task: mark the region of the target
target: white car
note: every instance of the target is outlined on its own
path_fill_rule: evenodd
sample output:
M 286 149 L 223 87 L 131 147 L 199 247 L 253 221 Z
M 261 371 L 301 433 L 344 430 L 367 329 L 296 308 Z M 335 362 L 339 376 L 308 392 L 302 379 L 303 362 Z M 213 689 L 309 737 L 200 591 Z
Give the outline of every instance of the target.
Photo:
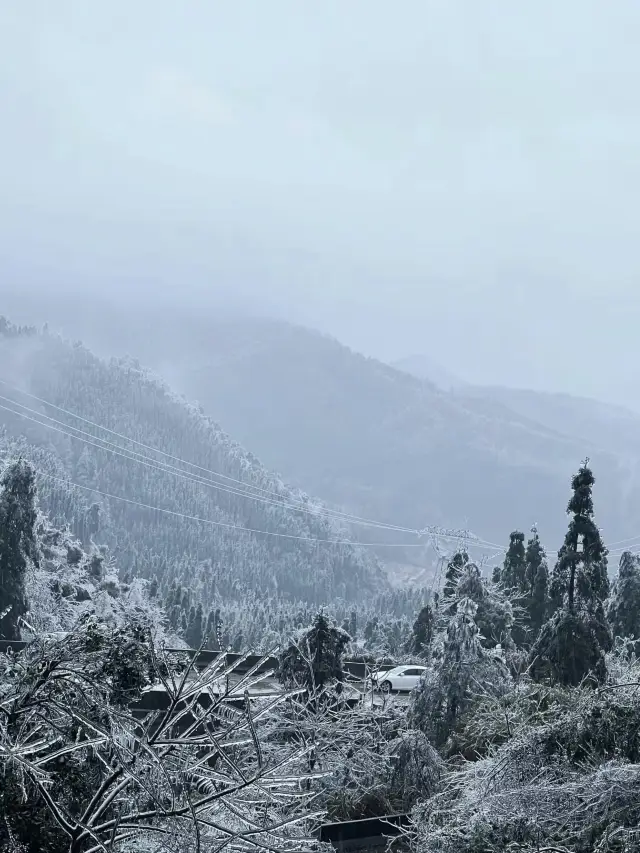
M 424 666 L 408 665 L 402 665 L 389 670 L 376 672 L 372 677 L 373 684 L 378 687 L 384 692 L 388 693 L 392 691 L 411 691 L 417 686 L 426 669 Z

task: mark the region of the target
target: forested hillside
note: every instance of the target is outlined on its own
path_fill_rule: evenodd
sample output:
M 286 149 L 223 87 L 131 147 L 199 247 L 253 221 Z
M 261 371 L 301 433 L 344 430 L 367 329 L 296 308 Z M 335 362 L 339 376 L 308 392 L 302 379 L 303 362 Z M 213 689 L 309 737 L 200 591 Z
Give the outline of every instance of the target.
M 247 318 L 196 318 L 176 313 L 170 322 L 155 314 L 158 326 L 141 340 L 135 337 L 133 319 L 117 329 L 118 345 L 154 366 L 171 384 L 199 403 L 266 464 L 299 486 L 353 512 L 400 525 L 421 527 L 430 524 L 468 528 L 493 542 L 503 542 L 506 531 L 538 522 L 544 540 L 553 548 L 559 541 L 567 471 L 588 454 L 597 468 L 602 498 L 601 522 L 609 537 L 618 540 L 637 533 L 640 514 L 640 484 L 635 475 L 633 462 L 613 430 L 608 442 L 595 442 L 596 434 L 564 431 L 560 422 L 548 424 L 535 419 L 535 411 L 515 411 L 504 401 L 487 395 L 453 394 L 360 354 L 319 333 L 282 322 Z M 110 330 L 103 328 L 93 334 L 107 350 Z
M 0 849 L 9 853 L 76 853 L 146 851 L 160 848 L 177 852 L 228 848 L 249 853 L 259 848 L 290 853 L 323 853 L 317 841 L 320 823 L 362 819 L 404 814 L 401 848 L 414 853 L 501 853 L 506 850 L 632 853 L 638 850 L 640 770 L 639 704 L 640 566 L 639 556 L 624 552 L 614 584 L 608 579 L 608 554 L 596 522 L 593 473 L 585 462 L 572 479 L 563 546 L 551 565 L 537 535 L 513 531 L 506 559 L 487 579 L 465 551 L 457 552 L 447 564 L 439 594 L 419 608 L 404 654 L 412 665 L 389 669 L 378 652 L 367 660 L 380 665 L 376 685 L 347 678 L 352 635 L 320 610 L 282 643 L 275 660 L 211 655 L 190 666 L 191 652 L 178 649 L 157 606 L 154 584 L 120 582 L 102 551 L 84 547 L 38 513 L 34 468 L 16 459 L 0 475 L 0 637 L 10 639 L 0 647 L 0 817 Z M 401 683 L 419 664 L 421 675 L 416 686 Z
M 546 542 L 555 545 L 562 533 L 557 516 L 564 506 L 566 471 L 587 454 L 598 468 L 602 500 L 601 524 L 613 541 L 637 533 L 640 514 L 640 484 L 631 459 L 612 432 L 609 443 L 594 443 L 592 434 L 569 433 L 536 420 L 533 413 L 518 413 L 496 398 L 453 395 L 352 351 L 335 341 L 308 330 L 277 323 L 241 321 L 215 325 L 200 355 L 201 368 L 182 362 L 182 374 L 175 377 L 188 394 L 199 399 L 207 411 L 215 411 L 233 433 L 256 450 L 265 461 L 322 497 L 347 505 L 354 511 L 404 525 L 438 524 L 467 527 L 489 540 L 502 542 L 506 530 L 538 522 Z
M 79 336 L 70 317 L 80 323 L 83 337 L 103 353 L 129 353 L 159 372 L 173 388 L 200 402 L 206 414 L 218 420 L 230 434 L 293 484 L 351 512 L 412 528 L 429 524 L 469 528 L 485 539 L 503 544 L 506 531 L 538 523 L 545 544 L 555 549 L 562 533 L 558 518 L 564 507 L 567 472 L 588 454 L 597 470 L 602 501 L 600 520 L 610 542 L 637 534 L 640 515 L 640 483 L 634 434 L 640 434 L 640 418 L 590 401 L 583 401 L 546 395 L 466 387 L 453 393 L 364 356 L 314 331 L 271 320 L 227 316 L 205 309 L 199 318 L 187 310 L 131 306 L 125 315 L 103 300 L 97 309 L 77 296 L 29 306 L 14 293 L 12 305 L 22 305 L 20 317 L 44 322 L 47 317 L 68 336 Z M 358 535 L 376 539 L 391 534 L 364 528 Z M 404 563 L 416 558 L 415 548 L 401 554 Z
M 438 362 L 433 359 L 423 355 L 412 355 L 391 362 L 391 366 L 403 372 L 408 373 L 420 379 L 427 380 L 443 390 L 451 391 L 463 389 L 466 383 L 456 375 L 450 372 Z
M 331 600 L 362 600 L 386 588 L 378 562 L 365 549 L 345 542 L 349 533 L 342 524 L 315 514 L 322 509 L 305 496 L 293 491 L 238 445 L 196 407 L 188 405 L 131 360 L 103 362 L 81 345 L 70 345 L 57 336 L 1 322 L 0 352 L 2 387 L 0 449 L 6 458 L 25 457 L 36 466 L 41 503 L 56 525 L 69 522 L 84 541 L 92 537 L 111 550 L 122 573 L 157 578 L 163 593 L 175 583 L 187 585 L 194 600 L 210 606 L 221 597 L 227 602 L 261 599 L 318 604 Z M 87 420 L 73 419 L 64 409 Z M 36 397 L 61 408 L 44 405 Z M 164 450 L 164 456 L 148 448 Z
M 615 448 L 619 454 L 629 458 L 640 458 L 640 417 L 630 409 L 572 395 L 492 386 L 466 386 L 463 393 L 471 397 L 489 399 L 516 412 L 521 416 L 534 419 L 550 428 L 584 441 L 598 448 Z

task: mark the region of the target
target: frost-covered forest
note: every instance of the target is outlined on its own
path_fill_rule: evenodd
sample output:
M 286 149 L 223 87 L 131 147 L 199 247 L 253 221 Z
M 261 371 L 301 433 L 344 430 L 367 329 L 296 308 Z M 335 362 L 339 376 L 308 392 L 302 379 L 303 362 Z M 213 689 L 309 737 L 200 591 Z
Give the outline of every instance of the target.
M 2 386 L 0 452 L 9 459 L 20 455 L 32 462 L 37 472 L 41 505 L 57 525 L 69 524 L 79 539 L 105 545 L 117 560 L 120 575 L 152 579 L 159 597 L 186 610 L 201 607 L 205 614 L 224 605 L 230 641 L 241 646 L 240 631 L 252 645 L 260 641 L 260 629 L 292 618 L 299 610 L 304 621 L 308 607 L 334 600 L 342 619 L 366 603 L 382 612 L 408 615 L 406 596 L 393 594 L 374 555 L 349 541 L 349 530 L 338 515 L 327 516 L 309 496 L 290 489 L 239 446 L 196 407 L 187 404 L 137 364 L 126 361 L 103 362 L 80 345 L 72 345 L 53 335 L 14 327 L 5 321 L 0 336 L 4 377 L 17 377 L 22 389 L 49 402 L 50 406 Z M 245 614 L 249 606 L 258 633 L 248 634 L 239 624 L 238 605 Z M 148 448 L 161 448 L 162 455 Z
M 640 216 L 640 2 L 335 1 L 238 3 L 207 0 L 0 0 L 0 853 L 640 853 Z
M 100 360 L 81 345 L 2 321 L 3 384 L 0 499 L 0 754 L 0 849 L 13 853 L 190 850 L 320 850 L 317 829 L 322 823 L 399 814 L 410 816 L 398 842 L 413 853 L 491 853 L 499 851 L 640 851 L 640 559 L 628 550 L 616 562 L 597 523 L 598 487 L 589 459 L 581 464 L 568 489 L 564 541 L 556 556 L 546 552 L 538 528 L 506 534 L 504 557 L 480 565 L 462 542 L 442 557 L 431 584 L 392 586 L 374 549 L 351 541 L 353 517 L 289 487 L 225 434 L 203 411 L 181 399 L 135 362 Z M 408 697 L 380 691 L 372 681 L 349 676 L 348 661 L 367 661 L 367 672 L 411 661 L 426 668 Z M 202 661 L 188 650 L 203 648 L 219 651 Z
M 494 542 L 502 542 L 505 529 L 538 522 L 545 540 L 556 548 L 564 533 L 556 508 L 564 501 L 567 473 L 586 454 L 597 468 L 601 499 L 600 521 L 613 541 L 635 535 L 640 507 L 640 481 L 637 462 L 640 451 L 640 416 L 628 409 L 566 394 L 469 384 L 451 391 L 362 354 L 317 331 L 275 319 L 227 316 L 224 312 L 197 312 L 186 302 L 169 311 L 145 302 L 144 306 L 128 306 L 126 312 L 91 293 L 41 296 L 35 305 L 13 296 L 23 322 L 45 321 L 71 339 L 78 334 L 90 349 L 108 355 L 129 353 L 157 371 L 175 389 L 200 402 L 234 439 L 257 455 L 267 468 L 279 471 L 288 482 L 353 513 L 405 526 L 422 527 L 425 523 L 467 527 Z M 362 526 L 351 533 L 362 541 L 407 541 L 392 531 Z M 408 548 L 401 555 L 408 562 L 414 560 L 416 549 Z M 485 499 L 487 481 L 492 483 L 491 502 Z
M 2 764 L 0 844 L 9 851 L 188 850 L 313 850 L 322 846 L 314 833 L 320 822 L 407 812 L 411 817 L 400 841 L 412 851 L 636 851 L 640 818 L 640 561 L 625 551 L 613 584 L 608 577 L 607 552 L 594 519 L 594 476 L 586 461 L 573 479 L 565 541 L 551 567 L 535 529 L 529 538 L 514 530 L 505 559 L 487 579 L 464 550 L 454 554 L 428 604 L 417 606 L 408 652 L 427 667 L 407 704 L 388 696 L 379 701 L 350 701 L 343 663 L 354 638 L 321 610 L 279 647 L 276 670 L 265 671 L 260 659 L 232 681 L 236 666 L 220 655 L 202 669 L 180 655 L 174 626 L 152 580 L 121 581 L 106 548 L 81 544 L 67 527 L 58 530 L 39 506 L 33 466 L 22 457 L 6 465 L 0 485 L 0 629 L 5 638 L 29 640 L 24 651 L 8 649 L 0 656 L 0 760 Z M 144 699 L 159 688 L 166 701 L 154 711 Z

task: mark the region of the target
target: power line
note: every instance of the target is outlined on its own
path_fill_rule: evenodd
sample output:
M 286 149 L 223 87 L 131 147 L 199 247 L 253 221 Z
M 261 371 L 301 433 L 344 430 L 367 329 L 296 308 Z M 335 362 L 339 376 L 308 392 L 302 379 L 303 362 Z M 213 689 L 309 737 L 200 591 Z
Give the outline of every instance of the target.
M 0 383 L 19 393 L 98 429 L 157 454 L 237 484 L 244 489 L 252 489 L 277 498 L 268 499 L 229 487 L 147 456 L 65 423 L 0 394 L 0 398 L 38 416 L 66 428 L 58 429 L 49 424 L 12 410 L 0 404 L 0 408 L 52 430 L 95 447 L 166 473 L 172 473 L 176 476 L 199 485 L 207 485 L 224 492 L 304 513 L 320 518 L 332 519 L 387 530 L 447 539 L 462 540 L 479 547 L 487 547 L 503 555 L 507 550 L 502 546 L 483 539 L 467 530 L 454 530 L 433 525 L 420 530 L 381 522 L 325 507 L 319 506 L 312 509 L 298 504 L 287 503 L 278 492 L 260 487 L 198 465 L 132 438 L 81 416 L 38 396 L 22 390 L 0 378 Z M 103 444 L 83 439 L 82 434 Z M 68 433 L 69 429 L 79 434 Z
M 317 516 L 325 515 L 336 520 L 393 531 L 418 534 L 416 529 L 377 521 L 326 507 L 309 508 L 303 505 L 286 503 L 281 495 L 277 492 L 253 485 L 202 467 L 137 441 L 79 416 L 71 412 L 32 395 L 28 395 L 69 415 L 130 442 L 159 454 L 191 466 L 215 476 L 237 483 L 246 489 L 250 488 L 271 495 L 278 496 L 276 500 L 261 497 L 215 482 L 139 453 L 126 447 L 122 447 L 104 439 L 30 408 L 22 403 L 1 395 L 0 398 L 29 412 L 115 448 L 118 455 L 132 454 L 124 458 L 152 463 L 154 467 L 163 466 L 160 470 L 175 474 L 185 479 L 211 486 L 219 490 L 251 498 L 258 501 L 272 504 Z M 30 420 L 35 420 L 21 413 L 6 409 L 14 414 Z M 71 435 L 61 430 L 55 430 L 68 436 L 82 440 L 79 436 Z M 53 429 L 50 425 L 39 421 L 33 421 L 45 427 Z M 109 450 L 109 446 L 94 445 L 100 449 Z
M 97 423 L 89 420 L 75 413 L 28 392 L 22 390 L 0 378 L 0 383 L 23 395 L 35 400 L 96 428 L 143 448 L 211 475 L 266 494 L 281 497 L 277 491 L 263 488 L 203 467 L 144 443 Z M 416 533 L 416 529 L 392 525 L 357 516 L 352 514 L 326 508 L 327 512 L 344 518 L 383 526 L 404 532 Z M 77 431 L 82 431 L 35 411 L 13 400 L 9 401 L 26 409 Z M 96 436 L 91 436 L 102 441 L 107 441 Z M 126 448 L 121 448 L 133 453 Z
M 132 460 L 196 483 L 210 486 L 221 491 L 305 513 L 321 518 L 324 516 L 329 519 L 386 530 L 414 534 L 420 536 L 426 534 L 448 539 L 465 539 L 472 540 L 478 544 L 496 548 L 500 547 L 481 539 L 467 530 L 453 530 L 436 526 L 427 527 L 420 531 L 413 528 L 392 525 L 324 507 L 310 508 L 296 504 L 287 503 L 277 492 L 267 490 L 197 465 L 131 438 L 87 419 L 35 395 L 22 391 L 1 378 L 0 382 L 16 391 L 92 426 L 105 431 L 122 439 L 184 464 L 218 477 L 237 483 L 243 487 L 277 496 L 277 500 L 259 497 L 209 480 L 147 456 L 65 423 L 0 394 L 0 398 L 48 420 L 110 446 L 103 446 L 51 426 L 0 405 L 4 409 L 69 437 L 84 441 L 88 444 Z
M 65 424 L 41 413 L 35 412 L 40 418 L 45 418 L 68 428 L 62 429 L 0 404 L 0 408 L 46 428 L 94 447 L 165 473 L 169 473 L 194 484 L 208 486 L 222 492 L 307 514 L 326 521 L 330 520 L 352 522 L 351 518 L 331 515 L 330 509 L 325 516 L 321 507 L 317 511 L 281 500 L 276 500 L 244 492 L 177 469 L 173 466 L 169 466 L 138 453 L 114 444 L 106 440 Z M 376 522 L 355 520 L 351 523 L 356 523 L 387 530 L 417 534 L 416 530 L 386 525 Z M 13 404 L 33 412 L 35 411 L 10 399 Z M 70 429 L 83 434 L 77 435 L 68 431 Z M 82 437 L 89 434 L 95 441 Z M 0 399 L 8 399 L 1 395 Z
M 97 488 L 83 485 L 47 474 L 38 470 L 38 474 L 42 477 L 69 485 L 82 490 L 143 508 L 190 520 L 221 527 L 282 538 L 318 543 L 367 547 L 372 548 L 382 547 L 401 548 L 425 547 L 422 542 L 406 543 L 363 542 L 351 540 L 325 539 L 317 537 L 307 537 L 291 534 L 285 534 L 251 528 L 224 522 L 219 522 L 158 507 L 105 492 Z M 127 455 L 87 440 L 54 426 L 44 423 L 21 412 L 14 411 L 0 404 L 0 408 L 42 426 L 49 428 L 70 438 L 75 438 L 99 449 L 107 450 L 126 459 L 133 458 Z M 430 537 L 449 539 L 462 539 L 454 531 L 438 528 L 439 532 L 429 533 Z M 140 459 L 134 459 L 156 470 L 165 471 L 165 469 Z M 472 544 L 480 547 L 485 543 L 479 539 L 474 539 Z M 185 475 L 185 479 L 198 483 L 198 480 L 193 480 Z
M 246 527 L 226 522 L 222 522 L 191 515 L 147 504 L 120 496 L 105 492 L 95 488 L 75 483 L 70 480 L 53 476 L 35 468 L 37 476 L 108 498 L 156 512 L 187 520 L 242 532 L 317 544 L 375 548 L 380 547 L 398 548 L 417 547 L 423 547 L 422 543 L 412 543 L 405 545 L 398 543 L 368 543 L 356 542 L 349 540 L 323 539 L 316 537 L 306 537 L 293 534 L 288 534 Z M 438 581 L 439 585 L 442 567 L 447 558 L 436 551 L 439 556 Z M 638 552 L 632 552 L 639 556 Z
M 375 548 L 380 547 L 402 548 L 413 547 L 424 547 L 423 543 L 366 543 L 350 540 L 324 539 L 317 537 L 309 537 L 251 528 L 226 522 L 221 522 L 147 504 L 118 495 L 111 494 L 91 486 L 85 486 L 74 482 L 69 479 L 54 476 L 34 467 L 37 476 L 107 498 L 119 501 L 153 511 L 188 520 L 223 528 L 236 530 L 244 532 L 313 543 Z
M 66 479 L 47 474 L 35 468 L 37 474 L 41 477 L 111 499 L 117 500 L 149 510 L 166 514 L 187 520 L 238 531 L 275 537 L 322 544 L 341 545 L 353 547 L 366 547 L 375 548 L 379 546 L 400 548 L 413 547 L 423 547 L 422 543 L 411 543 L 407 545 L 398 543 L 364 543 L 348 540 L 324 539 L 316 537 L 308 537 L 250 528 L 228 522 L 221 522 L 146 504 L 135 500 L 108 493 L 92 487 L 79 484 Z
M 640 538 L 640 533 L 638 535 L 624 539 L 616 541 L 607 546 L 609 550 L 614 549 L 619 550 L 617 546 L 623 545 L 627 543 L 636 543 Z
M 435 526 L 428 526 L 421 530 L 385 523 L 320 506 L 312 509 L 303 505 L 287 503 L 277 491 L 254 485 L 196 464 L 144 443 L 90 420 L 40 397 L 23 390 L 0 378 L 0 383 L 18 393 L 52 408 L 91 426 L 147 450 L 219 478 L 276 498 L 268 499 L 221 484 L 144 455 L 72 426 L 0 394 L 0 398 L 48 420 L 103 443 L 97 444 L 33 418 L 0 405 L 0 408 L 71 438 L 75 438 L 99 449 L 105 450 L 160 471 L 173 474 L 196 484 L 207 485 L 224 492 L 308 514 L 321 519 L 338 521 L 386 530 L 447 539 L 466 540 L 478 547 L 487 547 L 495 550 L 494 559 L 507 552 L 507 548 L 480 538 L 468 531 L 453 530 Z M 611 543 L 607 546 L 610 556 L 619 556 L 625 549 L 617 547 L 628 543 L 640 545 L 640 534 Z M 369 547 L 420 547 L 419 543 L 404 545 L 393 543 L 375 543 Z M 550 554 L 550 549 L 544 547 L 545 553 Z M 348 544 L 364 544 L 352 542 Z
M 367 547 L 374 548 L 379 547 L 394 547 L 398 548 L 417 547 L 424 547 L 423 543 L 363 543 L 359 541 L 322 539 L 317 537 L 306 537 L 290 534 L 283 534 L 257 529 L 248 528 L 230 523 L 219 522 L 153 506 L 130 499 L 104 492 L 96 488 L 79 484 L 38 471 L 40 476 L 70 485 L 83 490 L 144 508 L 203 523 L 260 534 L 311 542 Z M 100 449 L 111 450 L 86 440 L 53 426 L 46 424 L 20 412 L 16 412 L 0 404 L 0 408 L 38 424 L 52 429 L 69 437 L 76 438 Z M 132 458 L 116 451 L 109 451 L 116 453 L 126 459 Z M 442 533 L 436 534 L 444 538 L 454 538 Z M 153 465 L 148 466 L 161 471 L 166 470 Z
M 72 426 L 67 427 L 83 434 L 77 435 L 0 404 L 1 409 L 41 426 L 99 449 L 138 463 L 163 473 L 170 473 L 196 485 L 210 486 L 223 492 L 249 498 L 260 502 L 307 513 L 323 520 L 342 520 L 346 522 L 348 518 L 343 519 L 335 518 L 330 515 L 324 517 L 310 509 L 242 492 L 182 471 L 172 466 L 168 466 L 134 451 L 119 446 Z M 311 537 L 302 537 L 289 534 L 278 534 L 261 530 L 253 530 L 236 525 L 225 524 L 151 506 L 118 496 L 110 495 L 92 487 L 84 486 L 68 481 L 75 487 L 150 509 L 207 523 L 263 534 L 313 542 L 325 542 L 331 544 L 339 544 L 360 545 L 364 547 L 395 547 L 399 548 L 414 547 L 424 547 L 424 543 L 363 543 L 357 540 L 328 540 Z M 429 526 L 418 531 L 410 528 L 392 527 L 376 522 L 366 522 L 362 519 L 361 523 L 382 529 L 418 534 L 419 537 L 427 535 L 433 544 L 438 539 L 452 540 L 465 543 L 465 547 L 488 548 L 496 552 L 492 556 L 492 560 L 506 553 L 507 549 L 462 530 L 453 530 L 436 526 Z M 57 424 L 68 426 L 64 423 L 0 395 L 0 399 L 7 400 Z M 89 435 L 101 444 L 85 439 L 82 435 Z M 41 476 L 57 479 L 45 474 L 40 472 Z M 621 541 L 632 541 L 640 536 L 631 539 Z M 139 442 L 134 442 L 139 445 L 146 446 Z M 436 548 L 436 552 L 441 557 L 440 553 Z

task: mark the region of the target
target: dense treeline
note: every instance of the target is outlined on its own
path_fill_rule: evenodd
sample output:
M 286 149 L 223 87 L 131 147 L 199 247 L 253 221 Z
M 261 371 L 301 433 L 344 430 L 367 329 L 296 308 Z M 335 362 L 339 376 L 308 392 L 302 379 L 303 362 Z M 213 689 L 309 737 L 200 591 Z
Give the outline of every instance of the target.
M 483 388 L 451 394 L 356 352 L 319 332 L 278 321 L 252 318 L 196 317 L 183 313 L 168 318 L 157 311 L 154 328 L 142 338 L 136 331 L 141 320 L 131 314 L 117 335 L 103 324 L 89 332 L 109 352 L 129 351 L 162 373 L 171 371 L 172 383 L 221 421 L 231 434 L 259 455 L 262 461 L 315 495 L 348 507 L 351 512 L 403 525 L 422 527 L 426 522 L 451 527 L 465 525 L 495 543 L 510 526 L 538 520 L 545 541 L 558 542 L 564 530 L 554 508 L 565 498 L 566 472 L 587 452 L 597 465 L 602 506 L 599 514 L 612 540 L 634 535 L 640 507 L 640 489 L 633 462 L 638 452 L 639 420 L 628 412 L 627 420 L 609 407 L 570 398 L 573 420 L 554 417 L 554 399 L 535 394 L 527 407 L 509 405 L 514 396 L 497 397 Z M 361 535 L 386 539 L 394 533 L 366 529 Z
M 132 582 L 144 581 L 151 601 L 166 614 L 168 627 L 175 636 L 196 647 L 203 642 L 209 647 L 229 647 L 237 651 L 268 651 L 286 642 L 293 632 L 309 624 L 318 608 L 308 601 L 279 597 L 276 591 L 265 597 L 257 590 L 248 587 L 240 597 L 236 587 L 218 587 L 212 574 L 211 561 L 205 560 L 197 564 L 185 559 L 162 563 L 158 561 L 146 567 L 142 556 L 132 568 L 122 572 L 117 555 L 99 541 L 98 526 L 91 524 L 96 504 L 87 504 L 82 494 L 63 485 L 51 487 L 48 480 L 40 479 L 39 504 L 50 513 L 39 521 L 39 544 L 48 554 L 52 538 L 60 541 L 59 562 L 64 565 L 67 551 L 80 549 L 94 555 L 84 557 L 84 562 L 99 560 L 101 565 L 110 566 L 109 579 L 127 588 Z M 414 610 L 429 599 L 429 590 L 406 588 L 402 589 L 384 589 L 362 602 L 328 601 L 327 610 L 352 637 L 352 654 L 401 655 L 412 650 L 412 627 Z M 22 441 L 4 443 L 10 459 L 30 458 L 39 470 L 51 471 L 64 481 L 65 473 L 58 457 L 45 450 L 34 448 Z
M 367 788 L 350 776 L 328 806 L 335 816 L 361 817 L 411 808 L 412 823 L 405 840 L 414 853 L 497 853 L 504 850 L 625 853 L 640 850 L 640 656 L 640 560 L 627 551 L 612 586 L 607 577 L 607 553 L 594 519 L 592 471 L 586 461 L 573 479 L 566 538 L 550 571 L 535 528 L 527 544 L 521 531 L 511 533 L 509 554 L 488 580 L 463 551 L 450 560 L 441 594 L 420 611 L 413 634 L 426 665 L 426 673 L 413 693 L 400 729 L 382 730 L 378 772 L 367 767 Z M 321 614 L 282 656 L 282 670 L 289 677 L 300 668 L 300 683 L 309 683 L 301 663 L 306 660 L 318 679 L 333 671 L 340 680 L 339 651 L 344 638 Z M 397 785 L 399 768 L 404 782 L 401 804 Z M 362 773 L 362 762 L 354 758 L 355 768 Z
M 535 530 L 526 548 L 522 532 L 513 532 L 504 565 L 496 569 L 491 583 L 477 578 L 470 563 L 461 558 L 450 564 L 448 592 L 439 611 L 441 625 L 432 642 L 428 671 L 414 695 L 408 723 L 424 733 L 446 764 L 439 789 L 417 799 L 410 842 L 415 853 L 489 853 L 512 849 L 522 851 L 634 851 L 639 849 L 640 801 L 640 663 L 640 566 L 637 555 L 624 554 L 614 586 L 609 585 L 606 550 L 594 519 L 593 474 L 586 461 L 573 479 L 566 538 L 550 573 Z M 485 606 L 492 596 L 521 617 L 506 621 L 498 608 Z M 498 633 L 500 627 L 500 654 L 486 638 Z
M 216 585 L 209 559 L 197 563 L 181 557 L 172 562 L 156 560 L 147 565 L 142 554 L 128 570 L 123 571 L 116 555 L 105 546 L 99 530 L 92 523 L 94 503 L 88 503 L 80 492 L 41 478 L 39 482 L 40 505 L 48 512 L 52 529 L 58 529 L 63 542 L 77 540 L 76 545 L 92 550 L 93 533 L 102 550 L 117 568 L 120 582 L 126 584 L 137 578 L 148 582 L 149 593 L 154 602 L 167 613 L 169 625 L 176 635 L 196 646 L 203 640 L 210 647 L 230 647 L 237 651 L 267 651 L 286 641 L 292 632 L 309 624 L 317 607 L 308 601 L 282 597 L 275 591 L 266 596 L 249 586 L 240 596 L 236 585 Z M 428 589 L 385 589 L 360 602 L 330 600 L 326 606 L 331 615 L 353 636 L 353 654 L 401 655 L 411 648 L 411 635 L 414 610 L 430 595 Z M 39 470 L 49 471 L 64 481 L 66 476 L 59 458 L 47 450 L 35 448 L 23 441 L 5 441 L 3 446 L 9 459 L 23 457 L 31 459 Z

